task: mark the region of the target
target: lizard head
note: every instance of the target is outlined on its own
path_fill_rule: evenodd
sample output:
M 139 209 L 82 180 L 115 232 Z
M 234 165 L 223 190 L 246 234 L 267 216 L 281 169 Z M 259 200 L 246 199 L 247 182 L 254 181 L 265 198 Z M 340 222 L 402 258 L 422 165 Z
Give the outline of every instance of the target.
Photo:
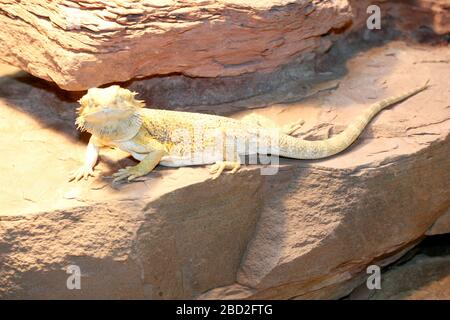
M 144 102 L 135 98 L 136 93 L 126 89 L 122 88 L 117 85 L 114 85 L 106 88 L 92 88 L 79 100 L 80 106 L 78 109 L 78 115 L 76 123 L 79 127 L 83 129 L 89 125 L 93 126 L 98 125 L 102 125 L 128 119 L 134 115 L 138 109 L 144 106 Z

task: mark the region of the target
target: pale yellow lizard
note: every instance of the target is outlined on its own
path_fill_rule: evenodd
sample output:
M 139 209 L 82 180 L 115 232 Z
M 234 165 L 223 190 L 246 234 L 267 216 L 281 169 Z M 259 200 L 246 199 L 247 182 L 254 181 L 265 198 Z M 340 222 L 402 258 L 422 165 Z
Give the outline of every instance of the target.
M 174 167 L 213 164 L 210 171 L 215 179 L 225 170 L 229 170 L 233 173 L 240 169 L 241 156 L 264 152 L 289 158 L 302 159 L 318 159 L 334 155 L 346 149 L 354 142 L 374 116 L 383 109 L 424 90 L 428 87 L 428 83 L 410 91 L 374 104 L 353 120 L 344 131 L 328 139 L 316 141 L 303 140 L 289 135 L 299 127 L 300 123 L 296 123 L 284 129 L 268 129 L 255 122 L 245 121 L 214 115 L 144 108 L 144 102 L 135 99 L 135 93 L 116 85 L 106 88 L 91 88 L 79 101 L 81 105 L 76 123 L 80 129 L 85 130 L 92 134 L 87 149 L 84 165 L 71 175 L 71 180 L 85 179 L 94 174 L 93 169 L 96 164 L 100 146 L 113 146 L 129 153 L 136 159 L 140 161 L 137 165 L 121 169 L 113 175 L 114 181 L 131 180 L 149 173 L 159 164 Z

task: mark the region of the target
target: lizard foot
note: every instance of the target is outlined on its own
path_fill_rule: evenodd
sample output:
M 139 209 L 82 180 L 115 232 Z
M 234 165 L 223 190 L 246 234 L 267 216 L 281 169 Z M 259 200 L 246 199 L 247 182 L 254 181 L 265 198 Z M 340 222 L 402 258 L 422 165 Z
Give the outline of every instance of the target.
M 148 172 L 142 172 L 139 167 L 135 166 L 128 166 L 128 167 L 120 169 L 115 173 L 111 176 L 115 179 L 113 179 L 113 183 L 117 183 L 118 182 L 126 179 L 128 182 L 131 181 L 136 178 L 142 176 L 143 176 Z
M 213 180 L 219 177 L 221 173 L 225 170 L 232 170 L 230 171 L 232 174 L 238 171 L 240 167 L 240 163 L 239 162 L 227 161 L 219 161 L 212 165 L 209 172 L 214 175 L 213 176 L 212 178 Z
M 285 134 L 290 135 L 294 134 L 294 132 L 301 128 L 304 124 L 306 122 L 302 119 L 298 119 L 296 122 L 285 125 L 282 128 L 282 132 Z
M 89 176 L 94 176 L 94 173 L 92 168 L 84 166 L 83 166 L 78 169 L 72 172 L 69 177 L 69 182 L 72 181 L 78 181 L 82 179 L 82 178 L 86 180 L 87 180 Z

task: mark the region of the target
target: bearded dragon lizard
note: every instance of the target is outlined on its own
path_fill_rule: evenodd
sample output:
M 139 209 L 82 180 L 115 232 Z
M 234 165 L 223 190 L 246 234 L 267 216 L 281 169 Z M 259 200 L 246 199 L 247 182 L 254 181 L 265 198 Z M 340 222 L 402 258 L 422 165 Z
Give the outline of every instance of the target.
M 273 129 L 261 134 L 263 128 L 260 123 L 207 114 L 163 110 L 144 108 L 144 102 L 135 98 L 136 93 L 115 85 L 105 88 L 92 88 L 79 100 L 80 106 L 76 123 L 79 129 L 88 131 L 91 135 L 87 148 L 84 165 L 73 173 L 70 180 L 86 179 L 94 174 L 93 170 L 98 158 L 99 148 L 103 146 L 117 147 L 129 153 L 140 162 L 136 165 L 124 168 L 113 174 L 113 183 L 123 180 L 129 181 L 148 174 L 159 164 L 174 167 L 213 164 L 210 171 L 215 179 L 225 170 L 229 170 L 233 173 L 240 169 L 240 156 L 268 150 L 270 154 L 295 159 L 319 159 L 334 155 L 348 148 L 357 138 L 375 115 L 385 108 L 404 100 L 428 88 L 428 83 L 410 91 L 378 102 L 369 107 L 349 124 L 344 131 L 328 139 L 316 141 L 303 140 L 289 135 L 299 127 L 301 123 L 296 123 L 283 129 Z

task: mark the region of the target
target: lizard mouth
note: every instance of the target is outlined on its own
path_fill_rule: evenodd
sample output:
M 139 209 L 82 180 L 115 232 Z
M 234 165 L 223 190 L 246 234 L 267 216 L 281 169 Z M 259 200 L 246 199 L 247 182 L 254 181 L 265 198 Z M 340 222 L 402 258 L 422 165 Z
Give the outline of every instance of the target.
M 75 123 L 77 127 L 77 129 L 81 131 L 81 132 L 86 131 L 90 132 L 91 130 L 92 129 L 98 126 L 102 127 L 102 123 L 114 122 L 111 118 L 110 121 L 105 121 L 101 119 L 105 117 L 101 112 L 92 112 L 94 113 L 86 114 L 82 114 L 77 117 Z

